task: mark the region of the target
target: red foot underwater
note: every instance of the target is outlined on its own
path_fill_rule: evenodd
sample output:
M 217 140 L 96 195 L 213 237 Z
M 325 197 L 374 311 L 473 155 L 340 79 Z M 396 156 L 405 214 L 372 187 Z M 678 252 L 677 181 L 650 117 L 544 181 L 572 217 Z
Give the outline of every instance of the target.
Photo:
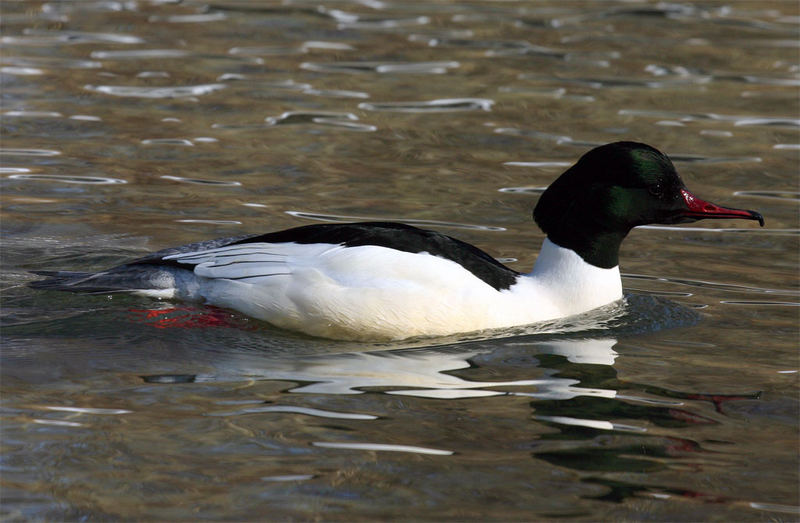
M 251 329 L 255 328 L 245 320 L 236 316 L 225 310 L 207 305 L 206 307 L 174 307 L 162 309 L 129 309 L 134 321 L 140 322 L 153 327 L 162 329 L 173 328 L 181 328 L 185 329 L 218 327 L 244 329 Z

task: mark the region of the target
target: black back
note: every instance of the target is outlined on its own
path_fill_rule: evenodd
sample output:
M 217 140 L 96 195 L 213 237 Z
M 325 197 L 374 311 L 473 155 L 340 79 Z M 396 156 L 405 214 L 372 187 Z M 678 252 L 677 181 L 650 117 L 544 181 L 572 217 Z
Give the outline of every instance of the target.
M 386 222 L 358 222 L 342 224 L 313 224 L 246 238 L 232 243 L 239 244 L 259 242 L 270 243 L 292 242 L 302 244 L 320 243 L 339 244 L 349 247 L 373 245 L 413 253 L 426 253 L 456 262 L 488 284 L 498 290 L 507 289 L 516 282 L 519 273 L 505 266 L 483 251 L 472 245 L 440 233 L 400 223 Z
M 162 260 L 163 256 L 184 252 L 199 251 L 231 245 L 237 245 L 251 243 L 290 243 L 307 244 L 320 243 L 351 247 L 372 245 L 413 253 L 426 253 L 456 262 L 476 276 L 497 290 L 507 289 L 516 282 L 519 273 L 505 266 L 483 251 L 469 244 L 438 232 L 422 229 L 401 223 L 383 222 L 360 222 L 339 224 L 314 224 L 258 235 L 222 239 L 163 250 L 135 261 L 135 264 L 186 266 L 173 260 Z

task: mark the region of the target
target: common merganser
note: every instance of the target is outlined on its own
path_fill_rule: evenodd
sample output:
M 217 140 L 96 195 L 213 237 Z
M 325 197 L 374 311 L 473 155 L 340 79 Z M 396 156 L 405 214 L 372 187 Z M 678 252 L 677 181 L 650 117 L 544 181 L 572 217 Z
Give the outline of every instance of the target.
M 435 336 L 525 325 L 580 314 L 623 298 L 618 261 L 620 244 L 635 225 L 687 223 L 706 218 L 739 218 L 757 220 L 763 226 L 763 218 L 759 212 L 722 207 L 697 198 L 688 191 L 668 157 L 649 145 L 632 142 L 617 142 L 593 148 L 553 182 L 541 196 L 533 212 L 534 220 L 547 236 L 531 273 L 523 274 L 511 269 L 476 247 L 440 233 L 399 223 L 371 222 L 308 225 L 265 234 L 219 239 L 162 250 L 131 262 L 98 273 L 37 272 L 51 278 L 31 283 L 34 288 L 93 293 L 128 292 L 152 297 L 196 301 L 236 310 L 279 327 L 321 337 L 354 340 L 394 340 L 419 336 Z

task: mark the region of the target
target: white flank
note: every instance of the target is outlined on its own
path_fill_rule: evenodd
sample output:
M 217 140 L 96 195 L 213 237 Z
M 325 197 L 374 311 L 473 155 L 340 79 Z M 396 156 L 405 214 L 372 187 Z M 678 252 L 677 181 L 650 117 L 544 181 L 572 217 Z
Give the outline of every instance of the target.
M 321 337 L 358 340 L 381 340 L 450 334 L 523 325 L 578 314 L 621 299 L 622 291 L 618 267 L 601 269 L 584 262 L 576 253 L 545 240 L 533 272 L 521 276 L 510 289 L 497 290 L 454 261 L 424 253 L 411 253 L 378 246 L 346 247 L 332 244 L 252 243 L 228 246 L 205 251 L 172 255 L 165 258 L 194 266 L 194 281 L 176 281 L 177 298 L 202 298 L 210 304 L 230 308 L 281 327 Z

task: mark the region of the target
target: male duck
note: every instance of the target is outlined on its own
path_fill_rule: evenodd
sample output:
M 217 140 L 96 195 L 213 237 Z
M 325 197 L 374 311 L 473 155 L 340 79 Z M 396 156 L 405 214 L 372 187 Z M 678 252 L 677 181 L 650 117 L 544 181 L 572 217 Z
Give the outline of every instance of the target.
M 99 273 L 40 272 L 51 278 L 31 283 L 34 288 L 96 293 L 127 292 L 169 299 L 193 300 L 236 310 L 272 324 L 316 336 L 341 339 L 380 340 L 439 335 L 515 326 L 575 315 L 614 302 L 623 296 L 617 257 L 622 241 L 633 227 L 650 223 L 669 224 L 690 222 L 705 218 L 740 218 L 763 221 L 763 217 L 755 211 L 726 208 L 697 199 L 687 189 L 667 156 L 646 144 L 621 141 L 598 147 L 585 154 L 545 190 L 534 210 L 534 220 L 547 235 L 532 272 L 524 274 L 512 270 L 474 246 L 442 234 L 398 223 L 376 222 L 309 225 L 271 233 L 213 240 L 164 250 Z

